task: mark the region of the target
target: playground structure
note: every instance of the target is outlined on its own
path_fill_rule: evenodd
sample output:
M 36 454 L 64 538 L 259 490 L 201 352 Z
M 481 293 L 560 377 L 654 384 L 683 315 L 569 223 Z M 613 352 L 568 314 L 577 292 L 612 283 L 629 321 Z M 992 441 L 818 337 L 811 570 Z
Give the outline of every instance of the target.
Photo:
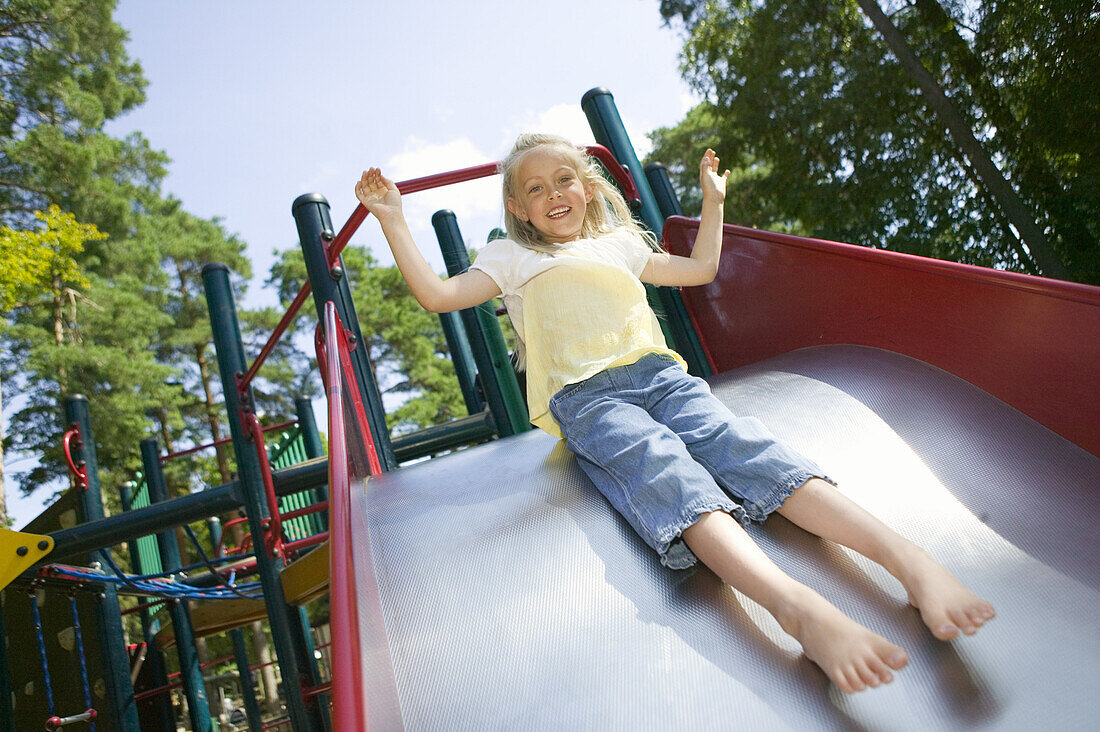
M 720 397 L 817 459 L 864 505 L 919 542 L 998 606 L 999 618 L 974 638 L 946 645 L 929 638 L 888 577 L 845 552 L 829 550 L 779 519 L 754 534 L 781 565 L 873 628 L 904 643 L 913 660 L 893 686 L 842 699 L 764 613 L 704 571 L 680 574 L 664 570 L 598 496 L 557 441 L 529 429 L 523 401 L 492 309 L 475 308 L 442 320 L 470 416 L 391 442 L 339 254 L 366 215 L 360 206 L 336 234 L 323 197 L 307 194 L 292 205 L 310 279 L 252 365 L 245 361 L 227 269 L 211 264 L 203 273 L 238 474 L 235 481 L 168 500 L 156 440 L 142 442 L 144 485 L 125 498 L 126 513 L 103 517 L 89 403 L 78 396 L 65 400 L 65 426 L 75 487 L 1 548 L 9 562 L 2 618 L 8 641 L 0 666 L 0 714 L 15 729 L 86 725 L 103 729 L 175 729 L 177 713 L 167 704 L 164 650 L 174 647 L 190 730 L 215 728 L 196 650 L 197 635 L 231 633 L 249 730 L 265 728 L 251 687 L 249 659 L 239 627 L 260 618 L 268 621 L 281 674 L 286 730 L 488 727 L 876 728 L 1085 726 L 1096 717 L 1100 646 L 1094 627 L 1100 580 L 1094 561 L 1100 533 L 1100 389 L 1100 289 L 726 225 L 720 275 L 706 287 L 651 292 L 669 340 Z M 317 355 L 328 397 L 327 458 L 307 401 L 271 451 L 252 405 L 251 385 L 268 354 L 312 292 L 318 316 Z M 608 92 L 596 89 L 582 100 L 600 147 L 592 149 L 647 223 L 675 253 L 689 253 L 696 223 L 684 217 L 660 166 L 640 167 Z M 223 555 L 215 524 L 209 554 L 183 574 L 173 529 L 240 509 L 246 514 L 253 552 Z M 443 211 L 432 218 L 451 275 L 470 265 L 454 215 Z M 144 639 L 127 653 L 118 595 L 164 598 L 164 612 L 139 602 Z M 332 646 L 319 656 L 303 605 L 328 592 Z M 492 164 L 399 183 L 404 194 L 496 174 Z M 121 576 L 104 550 L 126 540 L 135 574 Z M 473 442 L 485 444 L 405 468 L 400 463 Z

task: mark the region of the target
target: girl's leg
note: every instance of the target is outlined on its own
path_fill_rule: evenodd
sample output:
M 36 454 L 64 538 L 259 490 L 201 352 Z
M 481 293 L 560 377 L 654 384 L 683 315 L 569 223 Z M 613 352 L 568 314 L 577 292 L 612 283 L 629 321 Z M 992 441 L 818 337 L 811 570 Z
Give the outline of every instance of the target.
M 695 555 L 724 581 L 745 594 L 770 612 L 785 631 L 800 642 L 807 657 L 818 665 L 843 692 L 851 693 L 892 681 L 892 670 L 901 669 L 909 660 L 903 650 L 852 620 L 818 594 L 788 576 L 774 564 L 752 540 L 736 520 L 726 512 L 717 511 L 703 515 L 683 533 L 683 539 Z
M 957 637 L 959 632 L 970 635 L 996 614 L 992 605 L 976 596 L 921 548 L 902 537 L 823 480 L 814 478 L 797 488 L 777 511 L 786 518 L 807 531 L 850 548 L 880 564 L 902 583 L 907 591 L 910 603 L 920 610 L 923 621 L 937 638 L 947 641 Z

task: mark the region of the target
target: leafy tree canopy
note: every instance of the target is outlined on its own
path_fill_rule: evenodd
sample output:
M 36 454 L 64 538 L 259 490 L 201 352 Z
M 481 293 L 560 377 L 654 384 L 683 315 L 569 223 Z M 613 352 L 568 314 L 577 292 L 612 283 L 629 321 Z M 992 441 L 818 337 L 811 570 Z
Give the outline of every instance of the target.
M 661 14 L 684 33 L 682 74 L 706 100 L 676 127 L 655 131 L 652 159 L 667 161 L 690 211 L 697 196 L 694 167 L 704 145 L 716 147 L 735 172 L 726 216 L 741 223 L 996 267 L 1035 271 L 1032 258 L 916 86 L 853 0 L 808 3 L 774 0 L 662 0 Z M 938 3 L 934 0 L 897 1 L 887 9 L 913 51 L 946 92 L 1042 226 L 1074 278 L 1100 282 L 1098 173 L 1094 135 L 1086 134 L 1096 116 L 1098 79 L 1094 56 L 1100 17 L 1096 2 L 1005 0 L 979 4 Z M 1070 104 L 1071 94 L 1081 94 L 1079 105 Z
M 55 204 L 116 237 L 128 231 L 135 211 L 153 202 L 157 186 L 165 174 L 166 155 L 154 150 L 136 133 L 121 141 L 102 132 L 104 123 L 143 103 L 146 82 L 139 64 L 129 59 L 125 49 L 126 33 L 113 19 L 114 0 L 9 0 L 0 5 L 0 221 L 28 229 L 34 211 Z
M 387 422 L 392 431 L 399 433 L 465 416 L 465 406 L 447 352 L 446 342 L 438 317 L 422 308 L 417 302 L 395 266 L 381 267 L 365 248 L 349 246 L 341 254 L 352 289 L 354 301 L 362 332 L 369 343 L 369 353 L 384 395 L 390 395 L 401 403 L 396 408 L 388 411 Z M 272 268 L 268 284 L 277 287 L 284 304 L 288 304 L 306 280 L 305 266 L 299 249 L 279 252 L 279 259 Z
M 17 231 L 6 226 L 0 227 L 0 313 L 6 313 L 20 303 L 25 303 L 39 297 L 56 281 L 65 282 L 80 290 L 87 290 L 89 282 L 74 258 L 84 250 L 84 242 L 105 239 L 106 235 L 98 231 L 94 225 L 80 224 L 72 214 L 61 212 L 58 206 L 51 206 L 47 212 L 35 212 L 35 216 L 46 228 L 39 230 Z

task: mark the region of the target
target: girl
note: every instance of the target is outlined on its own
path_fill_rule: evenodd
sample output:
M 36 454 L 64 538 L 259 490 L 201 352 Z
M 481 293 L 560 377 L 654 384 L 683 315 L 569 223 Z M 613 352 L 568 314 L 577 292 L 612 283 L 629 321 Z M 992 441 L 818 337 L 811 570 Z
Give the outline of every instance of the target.
M 669 568 L 686 568 L 700 560 L 725 581 L 767 609 L 841 690 L 850 693 L 887 683 L 909 660 L 904 650 L 853 621 L 818 594 L 786 575 L 758 548 L 741 526 L 749 520 L 762 521 L 775 510 L 805 530 L 850 548 L 879 563 L 900 580 L 934 636 L 945 641 L 974 631 L 995 615 L 993 607 L 970 592 L 930 556 L 839 493 L 814 463 L 775 440 L 756 419 L 735 417 L 700 380 L 687 374 L 682 358 L 666 347 L 641 285 L 688 286 L 705 284 L 715 279 L 721 247 L 724 197 L 729 171 L 719 175 L 719 157 L 708 148 L 699 165 L 703 203 L 698 235 L 690 258 L 667 254 L 633 220 L 622 196 L 601 174 L 597 162 L 561 137 L 523 134 L 500 165 L 508 238 L 489 243 L 468 272 L 443 280 L 433 272 L 415 246 L 402 214 L 399 190 L 376 167 L 364 172 L 355 189 L 358 200 L 378 219 L 402 274 L 421 305 L 434 313 L 464 309 L 501 295 L 526 353 L 528 401 L 534 425 L 565 439 L 585 473 Z

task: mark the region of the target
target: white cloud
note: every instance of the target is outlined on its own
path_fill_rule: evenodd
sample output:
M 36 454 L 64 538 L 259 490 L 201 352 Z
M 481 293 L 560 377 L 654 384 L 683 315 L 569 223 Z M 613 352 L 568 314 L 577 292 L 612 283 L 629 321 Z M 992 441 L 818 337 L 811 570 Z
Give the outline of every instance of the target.
M 501 157 L 507 152 L 515 138 L 521 132 L 542 132 L 560 135 L 579 145 L 594 145 L 595 140 L 586 116 L 579 104 L 559 104 L 540 111 L 529 111 L 521 117 L 518 125 L 506 130 L 506 141 L 502 146 Z M 652 148 L 647 136 L 647 129 L 638 126 L 630 119 L 623 119 L 627 134 L 639 158 L 643 158 Z
M 594 140 L 584 112 L 579 104 L 559 104 L 543 110 L 528 110 L 520 116 L 515 124 L 505 130 L 505 137 L 500 155 L 505 155 L 518 135 L 523 132 L 535 132 L 560 135 L 579 145 L 593 144 Z
M 469 247 L 482 244 L 491 228 L 502 225 L 502 213 L 499 177 L 495 176 L 406 195 L 402 202 L 406 220 L 422 252 L 435 269 L 441 271 L 441 260 L 434 231 L 431 226 L 431 215 L 442 209 L 449 209 L 455 212 L 459 227 Z M 496 160 L 480 150 L 469 138 L 457 138 L 446 142 L 434 143 L 415 138 L 408 138 L 403 151 L 388 159 L 383 169 L 386 176 L 398 182 L 475 166 Z
M 685 116 L 690 110 L 704 101 L 704 97 L 692 91 L 688 91 L 681 94 L 680 96 L 681 110 L 680 108 L 681 117 Z

